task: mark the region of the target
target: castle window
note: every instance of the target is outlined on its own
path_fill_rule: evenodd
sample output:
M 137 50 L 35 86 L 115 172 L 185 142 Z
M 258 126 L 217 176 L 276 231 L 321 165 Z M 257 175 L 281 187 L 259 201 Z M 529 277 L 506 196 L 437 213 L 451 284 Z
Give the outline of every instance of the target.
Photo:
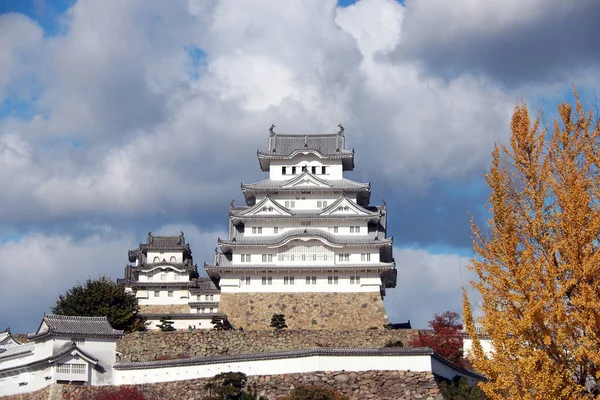
M 175 256 L 171 256 L 170 258 L 170 262 L 176 262 L 176 257 Z
M 349 262 L 349 258 L 350 254 L 348 253 L 339 253 L 338 256 L 338 261 L 341 262 Z
M 252 227 L 252 233 L 255 234 L 262 234 L 262 227 Z
M 251 255 L 249 254 L 241 254 L 241 262 L 251 262 Z
M 370 261 L 370 258 L 371 254 L 369 253 L 362 253 L 361 256 L 361 261 Z
M 286 277 L 288 276 L 284 277 L 284 285 L 294 285 L 294 279 L 293 275 L 292 277 Z
M 202 308 L 198 310 L 201 310 L 201 313 L 206 313 L 206 309 L 204 308 Z
M 339 278 L 338 280 L 338 276 L 328 276 L 328 284 L 338 284 Z
M 333 227 L 333 232 L 336 233 L 338 233 L 338 227 L 336 226 Z
M 211 313 L 215 312 L 214 311 L 214 308 L 210 308 L 209 311 Z
M 201 300 L 202 295 L 201 297 L 201 295 L 197 295 L 196 298 L 196 300 Z
M 283 166 L 282 169 L 282 174 L 285 175 L 286 175 L 286 171 L 287 167 Z
M 273 262 L 273 255 L 271 254 L 263 254 L 262 257 L 262 262 L 266 262 L 270 263 Z
M 153 262 L 156 263 L 160 261 L 159 257 L 157 256 L 156 255 L 153 259 Z
M 326 167 L 324 166 L 322 166 L 321 171 L 322 174 L 326 174 Z
M 262 285 L 266 285 L 267 283 L 267 277 L 262 277 Z
M 295 208 L 295 201 L 290 201 L 286 200 L 285 203 L 284 202 L 286 208 Z
M 302 166 L 302 172 L 306 172 L 307 170 L 307 166 Z
M 268 277 L 268 285 L 272 285 L 272 277 Z
M 311 221 L 302 221 L 301 224 L 301 226 L 311 226 Z
M 350 284 L 360 284 L 360 276 L 350 276 Z
M 173 291 L 168 291 L 168 297 L 173 297 Z
M 274 227 L 273 230 L 274 234 L 278 234 L 279 232 L 279 227 Z
M 296 173 L 296 168 L 294 165 L 292 168 L 292 175 L 295 175 Z
M 316 174 L 316 166 L 312 166 L 311 170 L 312 174 Z
M 312 283 L 314 286 L 317 282 L 317 280 L 316 276 L 312 276 Z
M 245 277 L 245 283 L 246 285 L 250 285 L 251 283 L 251 277 Z
M 160 291 L 154 291 L 154 297 L 160 297 Z
M 306 284 L 309 285 L 310 285 L 311 281 L 311 277 L 310 276 L 306 276 Z
M 153 279 L 153 275 L 148 275 L 148 281 L 152 281 Z

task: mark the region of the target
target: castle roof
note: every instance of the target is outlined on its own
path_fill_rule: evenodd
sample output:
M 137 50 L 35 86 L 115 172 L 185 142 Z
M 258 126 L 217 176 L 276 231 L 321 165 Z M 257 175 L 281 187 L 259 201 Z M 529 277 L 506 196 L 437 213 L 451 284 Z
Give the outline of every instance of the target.
M 27 336 L 31 339 L 38 339 L 49 336 L 64 335 L 68 335 L 80 337 L 113 337 L 117 338 L 123 336 L 123 331 L 113 329 L 106 317 L 70 316 L 47 314 L 44 317 L 36 333 Z
M 275 133 L 271 130 L 268 149 L 257 153 L 260 165 L 263 171 L 269 171 L 270 160 L 277 159 L 290 159 L 298 154 L 307 154 L 311 153 L 320 158 L 335 159 L 342 159 L 344 170 L 352 170 L 354 167 L 354 150 L 345 150 L 345 138 L 342 131 L 335 133 L 309 134 L 295 133 L 297 134 L 283 134 Z
M 277 246 L 284 245 L 295 239 L 300 239 L 305 240 L 310 237 L 317 239 L 321 239 L 336 247 L 357 245 L 362 246 L 376 245 L 378 247 L 392 244 L 393 238 L 385 238 L 385 232 L 379 231 L 374 231 L 370 232 L 366 235 L 343 235 L 333 234 L 322 229 L 310 228 L 301 228 L 297 229 L 289 229 L 279 235 L 263 237 L 251 236 L 247 236 L 233 229 L 233 236 L 228 240 L 218 238 L 218 243 L 222 248 L 261 246 Z
M 248 192 L 283 191 L 314 191 L 341 192 L 347 192 L 370 191 L 370 183 L 363 183 L 357 182 L 344 178 L 337 180 L 324 180 L 316 177 L 308 172 L 305 172 L 288 180 L 275 180 L 267 179 L 256 183 L 246 184 L 242 183 L 241 188 L 244 193 Z M 314 185 L 302 185 L 292 186 L 294 182 L 299 180 L 303 175 L 306 175 L 324 182 L 321 186 Z
M 146 243 L 140 243 L 138 248 L 129 251 L 129 261 L 134 262 L 146 255 L 148 251 L 153 252 L 184 252 L 184 259 L 191 257 L 191 250 L 189 244 L 185 240 L 184 233 L 182 232 L 177 236 L 155 236 L 149 231 Z

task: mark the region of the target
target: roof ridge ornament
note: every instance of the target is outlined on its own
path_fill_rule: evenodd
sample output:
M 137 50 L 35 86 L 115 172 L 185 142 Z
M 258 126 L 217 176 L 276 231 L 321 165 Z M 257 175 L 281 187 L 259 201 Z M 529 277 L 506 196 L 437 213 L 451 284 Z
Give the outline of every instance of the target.
M 270 135 L 273 136 L 275 135 L 274 128 L 277 127 L 273 124 L 272 123 L 269 129 Z
M 343 135 L 345 130 L 345 129 L 342 124 L 341 122 L 340 124 L 338 124 L 339 129 L 338 133 L 339 135 Z

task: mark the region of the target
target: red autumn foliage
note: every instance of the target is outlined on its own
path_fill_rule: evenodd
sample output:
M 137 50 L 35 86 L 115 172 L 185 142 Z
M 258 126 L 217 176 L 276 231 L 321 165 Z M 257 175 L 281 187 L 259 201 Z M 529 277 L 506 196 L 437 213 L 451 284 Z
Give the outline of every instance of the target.
M 462 327 L 459 314 L 449 311 L 435 315 L 433 320 L 429 321 L 429 325 L 432 331 L 419 332 L 419 334 L 413 337 L 409 344 L 413 347 L 429 347 L 440 355 L 460 366 L 465 366 L 465 361 L 463 357 L 463 340 L 461 334 Z
M 116 388 L 108 388 L 102 389 L 98 392 L 93 395 L 93 400 L 147 400 L 142 393 L 140 393 L 138 389 L 134 387 L 118 387 Z

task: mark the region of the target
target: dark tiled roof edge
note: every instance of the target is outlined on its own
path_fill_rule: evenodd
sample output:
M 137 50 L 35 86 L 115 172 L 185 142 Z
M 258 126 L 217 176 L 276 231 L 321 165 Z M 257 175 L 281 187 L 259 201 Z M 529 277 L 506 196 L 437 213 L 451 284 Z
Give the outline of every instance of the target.
M 434 352 L 428 348 L 407 348 L 382 348 L 360 349 L 326 348 L 314 348 L 302 350 L 281 351 L 277 352 L 254 353 L 237 355 L 216 356 L 184 359 L 157 361 L 141 362 L 121 363 L 114 366 L 115 369 L 147 369 L 161 367 L 174 367 L 192 365 L 201 365 L 234 362 L 266 360 L 289 358 L 301 358 L 315 356 L 412 356 L 434 355 Z

